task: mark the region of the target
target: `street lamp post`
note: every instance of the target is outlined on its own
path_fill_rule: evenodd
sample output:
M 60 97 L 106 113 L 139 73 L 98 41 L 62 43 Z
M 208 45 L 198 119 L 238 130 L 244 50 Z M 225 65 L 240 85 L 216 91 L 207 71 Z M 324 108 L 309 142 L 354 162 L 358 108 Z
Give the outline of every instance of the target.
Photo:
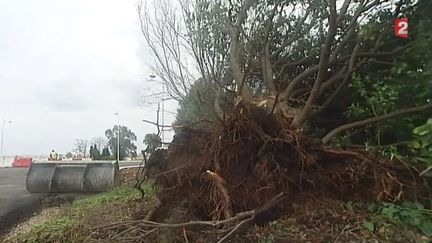
M 162 126 L 161 135 L 162 147 L 164 147 L 164 143 L 165 139 L 164 134 L 164 129 L 165 121 L 164 123 L 165 113 L 164 115 L 165 111 L 164 105 L 165 101 L 165 87 L 166 89 L 165 83 L 166 82 L 162 81 L 162 105 L 161 122 Z
M 2 164 L 3 162 L 3 152 L 4 136 L 4 132 L 5 124 L 8 123 L 12 123 L 12 121 L 4 119 L 2 121 L 1 138 L 0 153 L 0 157 Z
M 167 90 L 166 84 L 164 80 L 162 80 L 162 90 L 161 105 L 161 135 L 162 147 L 164 146 L 164 142 L 165 138 L 164 133 L 164 128 L 165 122 L 164 124 L 165 116 L 165 106 L 164 104 L 166 99 L 165 98 L 165 94 L 166 88 Z M 154 75 L 150 75 L 149 77 L 152 79 L 156 78 L 158 76 Z
M 118 112 L 114 114 L 117 116 L 118 133 L 117 131 L 117 162 L 121 161 L 119 160 L 120 146 L 120 123 L 119 114 Z

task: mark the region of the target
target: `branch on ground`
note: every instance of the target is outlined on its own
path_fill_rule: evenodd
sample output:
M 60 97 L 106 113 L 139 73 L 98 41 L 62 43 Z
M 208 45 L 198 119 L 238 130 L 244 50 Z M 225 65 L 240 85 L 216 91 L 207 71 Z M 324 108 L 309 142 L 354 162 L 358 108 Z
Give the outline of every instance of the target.
M 209 226 L 214 227 L 218 226 L 234 224 L 228 228 L 228 233 L 218 240 L 218 242 L 223 242 L 230 238 L 234 233 L 244 225 L 249 222 L 253 220 L 258 216 L 263 213 L 278 205 L 287 198 L 286 193 L 280 193 L 269 201 L 265 203 L 261 206 L 255 209 L 248 211 L 242 212 L 237 214 L 233 217 L 227 219 L 216 221 L 192 221 L 181 223 L 173 223 L 175 224 L 157 222 L 148 220 L 139 220 L 119 222 L 95 227 L 90 230 L 94 231 L 100 229 L 115 228 L 119 227 L 124 228 L 125 226 L 129 228 L 146 227 L 151 228 L 146 230 L 146 232 L 154 232 L 158 228 L 182 228 L 192 226 Z M 114 235 L 109 239 L 113 239 L 118 237 L 118 235 Z M 122 234 L 125 232 L 123 231 L 118 234 Z

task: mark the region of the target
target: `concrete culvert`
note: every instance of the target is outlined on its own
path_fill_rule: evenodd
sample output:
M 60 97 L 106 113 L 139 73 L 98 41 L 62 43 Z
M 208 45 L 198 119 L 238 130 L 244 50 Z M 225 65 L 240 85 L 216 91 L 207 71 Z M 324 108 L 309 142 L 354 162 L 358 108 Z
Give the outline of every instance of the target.
M 84 192 L 99 192 L 106 191 L 118 184 L 118 180 L 119 170 L 118 163 L 110 161 L 100 161 L 84 163 L 80 162 L 69 162 L 53 163 L 49 162 L 45 163 L 33 163 L 29 170 L 26 180 L 26 187 L 29 192 L 36 193 L 61 193 Z

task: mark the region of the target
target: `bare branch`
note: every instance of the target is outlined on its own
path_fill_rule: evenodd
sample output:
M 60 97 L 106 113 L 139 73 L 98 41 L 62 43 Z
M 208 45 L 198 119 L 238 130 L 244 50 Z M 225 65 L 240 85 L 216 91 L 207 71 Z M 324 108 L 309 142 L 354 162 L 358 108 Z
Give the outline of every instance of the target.
M 185 25 L 176 12 L 172 10 L 172 5 L 166 1 L 157 1 L 150 4 L 143 0 L 139 2 L 137 9 L 139 14 L 139 18 L 141 30 L 143 36 L 152 53 L 156 60 L 155 64 L 153 64 L 153 69 L 157 75 L 168 88 L 168 92 L 174 99 L 179 100 L 183 99 L 188 92 L 189 87 L 196 79 L 191 71 L 193 66 L 189 65 L 186 57 L 190 55 L 192 49 L 189 42 L 185 41 L 182 33 L 185 29 Z M 151 8 L 155 11 L 150 11 Z M 151 15 L 152 12 L 155 16 Z
M 344 131 L 354 128 L 361 127 L 369 125 L 389 119 L 397 116 L 421 111 L 425 110 L 430 109 L 432 108 L 432 103 L 421 106 L 403 109 L 399 110 L 383 115 L 366 119 L 365 120 L 357 121 L 352 123 L 346 124 L 336 128 L 323 137 L 321 141 L 325 144 L 327 144 L 330 140 L 330 139 Z
M 337 22 L 338 24 L 341 23 L 342 20 L 347 11 L 350 4 L 351 0 L 345 0 L 342 6 L 338 16 L 337 18 Z
M 284 41 L 279 47 L 272 55 L 273 58 L 280 54 L 284 49 L 298 39 L 302 32 L 303 33 L 304 33 L 308 31 L 315 25 L 314 20 L 311 21 L 311 24 L 310 24 L 304 28 L 304 24 L 306 20 L 311 12 L 311 8 L 308 8 L 305 14 L 298 24 L 293 34 L 289 36 L 291 37 L 290 38 Z
M 235 224 L 225 236 L 221 238 L 218 242 L 223 242 L 228 239 L 231 235 L 243 225 L 251 221 L 260 215 L 274 207 L 284 201 L 287 197 L 285 193 L 280 193 L 261 206 L 255 209 L 248 211 L 242 212 L 237 214 L 233 217 L 227 219 L 216 221 L 192 221 L 181 223 L 163 223 L 147 220 L 137 220 L 118 222 L 99 226 L 91 228 L 92 232 L 93 231 L 100 229 L 114 228 L 120 225 L 126 225 L 130 227 L 138 226 L 151 228 L 152 230 L 156 228 L 182 228 L 192 226 L 209 226 L 213 227 L 225 225 Z
M 245 20 L 247 16 L 247 11 L 253 5 L 254 0 L 244 0 L 240 10 L 237 17 L 235 24 L 229 24 L 230 34 L 231 34 L 230 55 L 230 61 L 231 67 L 237 86 L 240 88 L 239 93 L 243 98 L 243 100 L 248 101 L 252 98 L 252 93 L 250 89 L 247 85 L 241 85 L 244 81 L 244 75 L 241 67 L 240 60 L 240 37 L 241 27 Z
M 322 46 L 318 71 L 318 74 L 315 82 L 308 99 L 300 114 L 296 115 L 291 124 L 295 127 L 301 127 L 305 121 L 313 104 L 319 96 L 319 94 L 323 80 L 324 81 L 327 70 L 328 64 L 329 66 L 329 61 L 331 46 L 333 42 L 337 27 L 337 19 L 336 4 L 336 0 L 330 0 L 330 7 L 329 28 L 324 45 Z
M 276 89 L 273 80 L 273 72 L 270 57 L 269 48 L 269 44 L 267 41 L 264 48 L 264 50 L 261 60 L 262 58 L 262 67 L 264 83 L 267 84 L 268 88 L 272 93 L 276 92 Z
M 175 126 L 168 125 L 164 125 L 162 124 L 163 125 L 156 123 L 158 122 L 154 122 L 147 120 L 143 119 L 142 121 L 146 123 L 147 123 L 157 126 L 159 128 L 163 127 L 167 127 L 171 128 L 172 127 L 177 127 Z
M 348 67 L 344 66 L 334 75 L 323 83 L 320 90 L 319 95 L 320 96 L 323 94 L 331 87 L 336 83 L 342 80 L 346 75 L 345 75 L 347 72 L 347 68 Z
M 309 117 L 314 117 L 322 112 L 327 109 L 327 108 L 333 101 L 349 81 L 353 72 L 367 60 L 368 59 L 364 59 L 361 61 L 356 65 L 355 64 L 355 60 L 357 57 L 357 53 L 360 46 L 358 42 L 355 47 L 351 58 L 349 64 L 348 71 L 346 72 L 344 77 L 342 81 L 338 86 L 334 92 L 327 98 L 325 102 L 317 111 L 312 113 Z

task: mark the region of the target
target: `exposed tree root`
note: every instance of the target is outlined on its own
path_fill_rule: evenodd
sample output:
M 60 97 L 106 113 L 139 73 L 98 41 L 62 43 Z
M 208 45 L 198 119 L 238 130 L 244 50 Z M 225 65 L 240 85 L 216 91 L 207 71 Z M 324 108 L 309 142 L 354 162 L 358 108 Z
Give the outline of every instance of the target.
M 294 200 L 306 192 L 317 196 L 324 195 L 331 198 L 353 200 L 388 200 L 395 201 L 420 197 L 426 193 L 423 181 L 419 174 L 422 168 L 415 168 L 404 161 L 395 159 L 391 160 L 358 150 L 344 150 L 323 144 L 317 139 L 310 138 L 300 131 L 292 129 L 289 121 L 276 115 L 266 113 L 263 109 L 255 108 L 238 107 L 223 125 L 204 130 L 195 130 L 189 127 L 185 127 L 177 133 L 167 152 L 164 160 L 154 168 L 147 168 L 153 171 L 149 176 L 154 178 L 160 189 L 158 195 L 167 214 L 181 202 L 185 202 L 182 207 L 198 219 L 213 220 L 202 224 L 215 226 L 233 220 L 238 223 L 231 228 L 233 232 L 249 221 L 259 224 L 279 217 L 292 210 L 289 203 L 273 205 L 272 209 L 252 218 L 239 218 L 242 213 L 257 208 L 281 194 L 287 195 L 288 200 Z M 177 227 L 187 227 L 189 223 L 171 224 L 140 222 L 146 226 Z

